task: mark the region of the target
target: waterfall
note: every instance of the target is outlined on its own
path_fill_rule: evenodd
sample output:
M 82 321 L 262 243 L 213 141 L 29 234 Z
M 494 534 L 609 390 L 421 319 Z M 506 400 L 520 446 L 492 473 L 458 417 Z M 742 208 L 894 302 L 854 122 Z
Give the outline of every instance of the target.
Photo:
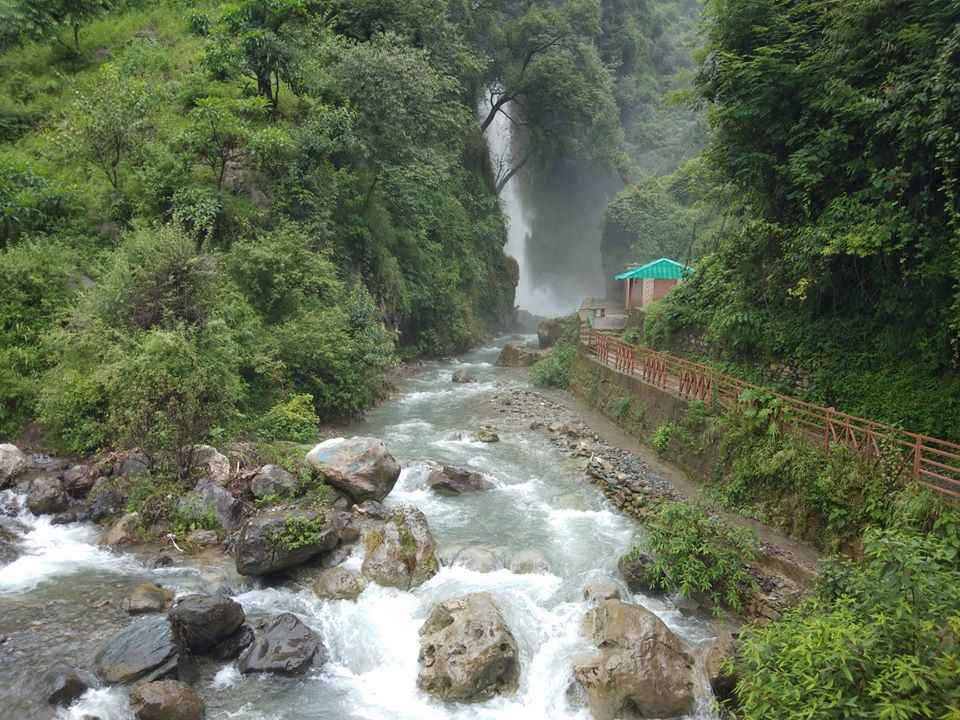
M 519 281 L 517 289 L 516 302 L 520 309 L 545 317 L 553 317 L 569 313 L 574 309 L 569 300 L 565 302 L 554 287 L 535 284 L 531 267 L 528 246 L 531 229 L 532 208 L 525 206 L 519 187 L 522 175 L 518 172 L 500 192 L 500 204 L 507 220 L 508 236 L 505 252 L 516 260 L 519 266 Z M 512 169 L 516 151 L 513 124 L 504 112 L 499 112 L 486 131 L 491 161 L 495 172 L 501 176 Z M 491 107 L 488 93 L 486 93 L 480 107 L 481 117 L 486 117 Z M 508 104 L 505 108 L 508 114 L 513 115 Z

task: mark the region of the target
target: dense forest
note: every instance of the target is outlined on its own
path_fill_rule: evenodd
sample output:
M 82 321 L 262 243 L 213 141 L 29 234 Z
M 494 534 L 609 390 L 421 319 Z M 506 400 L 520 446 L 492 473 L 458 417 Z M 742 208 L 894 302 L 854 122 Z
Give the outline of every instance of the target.
M 484 135 L 494 115 L 511 107 L 529 158 L 561 153 L 614 166 L 623 138 L 617 101 L 636 63 L 644 3 L 550 2 L 359 2 L 287 0 L 220 3 L 85 1 L 13 2 L 0 3 L 4 32 L 0 63 L 0 210 L 0 315 L 0 432 L 13 438 L 27 426 L 56 446 L 75 451 L 130 444 L 170 447 L 200 438 L 258 431 L 261 435 L 363 410 L 383 392 L 383 372 L 402 356 L 456 352 L 512 320 L 516 267 L 503 253 L 505 230 L 496 192 L 508 178 L 490 165 Z M 477 108 L 486 100 L 490 112 L 478 117 Z
M 709 120 L 707 149 L 671 174 L 645 178 L 629 187 L 608 209 L 605 230 L 607 243 L 633 246 L 632 259 L 644 261 L 665 255 L 699 259 L 693 279 L 649 315 L 647 342 L 688 351 L 690 338 L 705 339 L 712 358 L 732 371 L 845 410 L 941 437 L 960 438 L 960 375 L 957 371 L 958 313 L 958 104 L 960 100 L 959 5 L 955 2 L 853 2 L 718 0 L 707 4 L 699 69 L 685 95 Z

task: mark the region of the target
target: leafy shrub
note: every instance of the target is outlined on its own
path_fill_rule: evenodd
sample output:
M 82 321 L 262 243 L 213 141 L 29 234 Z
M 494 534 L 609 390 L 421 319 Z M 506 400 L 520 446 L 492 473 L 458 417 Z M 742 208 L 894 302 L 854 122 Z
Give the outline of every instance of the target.
M 678 433 L 681 429 L 674 423 L 669 422 L 660 425 L 656 428 L 650 439 L 651 446 L 659 453 L 664 453 L 669 447 L 671 441 Z
M 631 408 L 631 399 L 627 395 L 611 402 L 610 411 L 613 416 L 619 420 L 622 420 L 628 416 Z
M 739 703 L 738 716 L 749 720 L 819 718 L 953 718 L 960 703 L 960 683 L 956 677 L 960 659 L 960 573 L 957 569 L 955 551 L 938 538 L 903 532 L 871 529 L 865 535 L 863 563 L 836 561 L 826 569 L 817 596 L 768 626 L 750 625 L 741 632 L 736 667 L 739 678 L 736 693 Z
M 272 407 L 260 421 L 258 425 L 258 436 L 265 441 L 283 440 L 297 442 L 308 442 L 316 438 L 319 420 L 314 409 L 313 397 L 308 394 L 296 394 L 291 396 L 285 401 L 278 403 Z
M 648 578 L 652 585 L 666 591 L 679 592 L 684 596 L 703 595 L 717 606 L 724 605 L 739 612 L 756 589 L 756 583 L 747 566 L 756 558 L 756 543 L 752 532 L 746 529 L 731 527 L 715 516 L 710 516 L 698 507 L 682 502 L 668 502 L 661 505 L 647 523 L 649 550 L 656 559 L 648 571 Z
M 274 544 L 289 551 L 294 551 L 307 546 L 318 544 L 321 538 L 321 534 L 327 525 L 325 519 L 322 515 L 311 519 L 304 515 L 292 515 L 287 517 L 282 528 L 275 533 L 271 539 Z
M 577 350 L 575 345 L 567 343 L 558 343 L 548 355 L 531 366 L 529 377 L 533 384 L 540 387 L 546 387 L 567 388 L 569 385 L 572 365 L 575 358 Z
M 222 530 L 221 524 L 215 509 L 198 497 L 188 498 L 186 502 L 179 502 L 173 507 L 170 519 L 174 533 L 182 536 L 197 530 Z

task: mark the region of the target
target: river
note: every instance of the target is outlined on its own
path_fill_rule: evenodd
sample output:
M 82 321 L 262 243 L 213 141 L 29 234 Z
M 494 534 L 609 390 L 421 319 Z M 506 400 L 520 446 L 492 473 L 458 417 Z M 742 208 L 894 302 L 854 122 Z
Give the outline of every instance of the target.
M 400 394 L 342 433 L 380 436 L 405 469 L 385 505 L 413 504 L 425 512 L 444 558 L 467 545 L 482 545 L 506 560 L 522 550 L 539 549 L 552 566 L 549 574 L 515 574 L 505 569 L 484 573 L 446 566 L 431 580 L 409 593 L 370 584 L 357 601 L 318 601 L 310 591 L 253 584 L 213 561 L 151 571 L 131 555 L 114 554 L 96 547 L 98 528 L 85 524 L 54 526 L 23 511 L 15 522 L 20 523 L 22 557 L 0 567 L 0 637 L 9 636 L 0 647 L 0 719 L 54 718 L 38 696 L 34 681 L 53 661 L 63 659 L 88 668 L 101 640 L 128 621 L 118 605 L 136 583 L 151 579 L 179 592 L 227 590 L 252 617 L 290 610 L 321 635 L 330 655 L 328 663 L 300 679 L 239 675 L 231 664 L 206 668 L 195 686 L 207 701 L 207 717 L 216 720 L 301 720 L 327 718 L 367 720 L 556 720 L 590 718 L 586 710 L 570 706 L 571 659 L 591 649 L 578 630 L 587 606 L 582 599 L 585 583 L 616 577 L 616 561 L 639 531 L 635 523 L 611 508 L 599 492 L 583 478 L 582 459 L 570 458 L 538 431 L 499 424 L 501 442 L 489 444 L 469 440 L 467 433 L 485 423 L 499 423 L 493 398 L 499 388 L 526 384 L 524 372 L 494 367 L 500 344 L 474 350 L 457 361 L 428 363 L 420 373 L 401 382 Z M 474 705 L 443 705 L 416 690 L 418 630 L 434 603 L 481 590 L 493 592 L 521 649 L 522 674 L 517 694 Z M 497 487 L 471 496 L 440 497 L 420 486 L 416 463 L 428 460 L 471 466 L 489 475 Z M 132 720 L 124 689 L 90 690 L 77 704 L 55 716 L 60 720 Z M 668 601 L 625 594 L 624 598 L 648 606 L 693 648 L 711 638 L 709 622 L 683 615 Z M 709 693 L 702 681 L 696 719 L 712 718 Z M 451 384 L 451 373 L 463 367 L 479 379 L 475 384 Z M 360 556 L 346 562 L 359 568 Z

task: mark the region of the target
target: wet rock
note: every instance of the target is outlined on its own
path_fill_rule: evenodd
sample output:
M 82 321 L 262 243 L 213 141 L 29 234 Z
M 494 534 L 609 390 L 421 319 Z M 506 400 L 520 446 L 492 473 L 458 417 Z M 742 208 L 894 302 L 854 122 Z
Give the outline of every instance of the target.
M 208 477 L 198 482 L 193 491 L 185 495 L 178 503 L 178 511 L 183 517 L 194 518 L 203 518 L 211 516 L 215 516 L 221 528 L 228 532 L 235 530 L 239 525 L 243 511 L 243 504 L 216 481 Z
M 472 471 L 466 468 L 446 465 L 433 468 L 426 477 L 427 486 L 434 492 L 447 496 L 454 496 L 488 490 L 494 487 L 493 483 L 486 479 L 482 473 Z
M 484 425 L 472 437 L 477 441 L 487 443 L 494 443 L 499 442 L 500 438 L 497 430 L 494 426 Z
M 584 600 L 591 603 L 599 603 L 608 600 L 617 600 L 621 599 L 621 594 L 620 589 L 615 583 L 611 582 L 598 581 L 590 583 L 584 588 Z
M 99 544 L 112 547 L 118 547 L 135 544 L 139 541 L 141 527 L 139 513 L 128 513 L 117 520 L 99 540 Z
M 194 445 L 193 450 L 193 460 L 194 466 L 202 476 L 221 486 L 225 485 L 230 481 L 230 461 L 214 447 L 207 445 Z
M 629 590 L 634 593 L 655 593 L 656 589 L 651 581 L 650 571 L 654 564 L 654 559 L 647 554 L 631 551 L 620 558 L 618 562 L 618 569 Z
M 381 503 L 376 501 L 369 500 L 357 505 L 356 510 L 357 514 L 366 518 L 378 520 L 386 520 L 390 518 L 392 514 L 391 510 L 387 508 Z
M 507 343 L 503 348 L 495 364 L 500 367 L 513 367 L 515 368 L 528 367 L 532 365 L 543 357 L 545 352 L 513 343 Z
M 495 554 L 491 550 L 481 547 L 467 547 L 457 553 L 451 565 L 455 567 L 460 567 L 482 573 L 493 572 L 502 568 L 502 564 Z
M 540 349 L 547 349 L 554 346 L 563 336 L 566 328 L 564 322 L 568 318 L 556 318 L 543 321 L 537 325 L 538 344 Z
M 244 624 L 233 634 L 210 649 L 207 654 L 212 659 L 219 662 L 228 662 L 236 659 L 249 647 L 254 643 L 254 630 L 250 625 Z
M 173 592 L 153 583 L 147 582 L 137 586 L 123 602 L 122 607 L 129 615 L 134 615 L 163 612 L 173 599 Z
M 78 499 L 82 499 L 86 497 L 93 487 L 96 479 L 88 465 L 78 464 L 72 466 L 63 473 L 63 486 L 66 492 L 72 497 Z
M 285 613 L 267 621 L 261 621 L 256 628 L 254 643 L 241 655 L 238 665 L 240 672 L 245 674 L 262 672 L 286 675 L 302 675 L 312 663 L 322 664 L 327 657 L 321 642 L 317 635 L 292 614 Z
M 477 382 L 477 378 L 466 370 L 464 369 L 460 369 L 453 372 L 452 377 L 452 382 L 456 384 L 471 384 Z
M 56 476 L 43 474 L 32 481 L 27 499 L 27 505 L 30 512 L 36 515 L 56 514 L 67 510 L 69 499 L 63 489 L 61 482 Z
M 27 458 L 25 454 L 15 446 L 11 444 L 0 444 L 0 490 L 5 489 L 10 486 L 13 482 L 27 467 Z
M 242 527 L 235 545 L 236 569 L 242 575 L 267 575 L 303 564 L 312 558 L 337 546 L 339 539 L 335 528 L 327 524 L 324 516 L 312 511 L 290 510 L 273 510 L 250 518 Z M 295 523 L 299 525 L 314 524 L 317 532 L 312 532 L 310 541 L 298 547 L 285 546 L 277 537 L 288 527 L 288 523 Z
M 341 567 L 333 567 L 323 570 L 316 578 L 313 585 L 314 592 L 318 598 L 330 600 L 355 600 L 364 590 L 366 583 L 362 576 Z
M 421 584 L 435 575 L 439 568 L 435 542 L 425 517 L 421 511 L 411 506 L 403 506 L 396 509 L 390 519 L 379 529 L 368 531 L 364 539 L 367 546 L 367 552 L 361 569 L 364 577 L 383 586 L 409 590 Z
M 96 677 L 85 671 L 79 670 L 63 662 L 58 662 L 48 669 L 42 680 L 43 694 L 48 704 L 56 706 L 67 706 L 74 702 L 89 689 L 98 685 Z
M 340 438 L 326 441 L 315 446 L 306 457 L 307 462 L 316 469 L 328 484 L 347 495 L 357 504 L 368 500 L 382 501 L 395 486 L 401 470 L 395 458 L 390 454 L 382 441 L 367 437 L 355 437 L 348 439 Z
M 518 552 L 510 561 L 509 569 L 514 573 L 519 574 L 549 574 L 551 571 L 551 566 L 543 554 L 537 550 L 528 550 Z
M 277 465 L 264 465 L 252 479 L 250 485 L 250 490 L 254 497 L 259 499 L 273 497 L 290 497 L 296 494 L 298 487 L 298 482 L 292 473 Z
M 174 676 L 178 673 L 181 651 L 171 624 L 164 615 L 156 615 L 137 619 L 108 640 L 96 655 L 95 662 L 97 673 L 107 683 L 130 683 L 142 680 L 147 682 Z
M 174 558 L 168 554 L 161 554 L 156 556 L 151 563 L 151 568 L 156 569 L 160 569 L 170 567 L 175 564 Z
M 245 613 L 239 604 L 225 595 L 209 595 L 195 594 L 183 598 L 177 602 L 168 615 L 170 621 L 182 643 L 194 654 L 203 654 L 235 633 L 245 622 Z
M 199 694 L 186 684 L 175 680 L 165 680 L 138 685 L 130 694 L 130 705 L 137 720 L 203 720 L 206 716 L 205 704 Z
M 19 548 L 20 539 L 17 535 L 4 527 L 0 524 L 0 565 L 6 565 L 16 560 L 22 554 Z
M 673 718 L 687 715 L 693 709 L 693 662 L 680 641 L 655 615 L 639 605 L 632 605 L 616 600 L 607 600 L 589 611 L 584 620 L 584 631 L 598 646 L 598 652 L 591 656 L 578 659 L 574 665 L 574 675 L 585 691 L 593 720 L 613 720 L 617 718 Z
M 463 598 L 446 601 L 435 606 L 420 631 L 421 638 L 417 684 L 420 689 L 444 700 L 466 702 L 485 700 L 498 695 L 512 692 L 516 689 L 520 672 L 519 653 L 516 641 L 506 624 L 490 593 L 474 593 Z
M 736 642 L 734 636 L 728 630 L 719 635 L 707 652 L 705 658 L 705 671 L 709 682 L 716 698 L 720 701 L 728 700 L 733 698 L 738 676 L 727 670 L 727 663 L 735 658 L 736 650 Z

